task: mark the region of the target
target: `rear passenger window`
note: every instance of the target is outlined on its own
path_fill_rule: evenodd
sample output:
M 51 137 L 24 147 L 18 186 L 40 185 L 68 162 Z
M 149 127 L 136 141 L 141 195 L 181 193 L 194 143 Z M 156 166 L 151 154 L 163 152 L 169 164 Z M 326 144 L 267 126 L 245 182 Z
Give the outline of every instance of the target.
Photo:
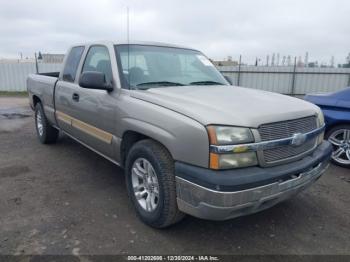
M 89 50 L 84 63 L 83 67 L 82 72 L 91 71 L 104 73 L 106 80 L 107 83 L 111 83 L 112 79 L 112 75 L 111 62 L 109 55 L 108 49 L 106 47 L 102 46 L 94 46 L 89 49 Z
M 77 70 L 82 54 L 84 50 L 84 47 L 80 46 L 78 47 L 73 47 L 70 52 L 67 58 L 66 64 L 63 71 L 63 80 L 66 81 L 70 82 L 74 82 Z

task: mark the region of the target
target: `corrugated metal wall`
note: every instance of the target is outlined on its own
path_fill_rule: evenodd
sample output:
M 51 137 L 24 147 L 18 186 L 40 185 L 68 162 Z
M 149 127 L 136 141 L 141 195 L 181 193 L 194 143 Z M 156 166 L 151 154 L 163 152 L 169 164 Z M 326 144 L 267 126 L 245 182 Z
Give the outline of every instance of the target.
M 35 63 L 0 63 L 0 91 L 26 91 L 26 79 L 29 74 L 36 72 Z M 44 73 L 42 72 L 60 71 L 62 64 L 58 64 L 38 63 L 39 72 Z
M 244 66 L 239 67 L 223 66 L 217 68 L 224 74 L 232 77 L 235 85 L 259 89 L 287 94 L 302 94 L 318 92 L 329 92 L 338 90 L 350 85 L 350 69 L 340 68 L 314 68 L 274 67 L 266 67 Z M 28 74 L 35 73 L 35 63 L 0 63 L 0 91 L 26 91 L 26 78 Z M 60 71 L 62 64 L 57 64 L 39 63 L 39 72 Z
M 322 68 L 280 67 L 273 67 L 237 66 L 222 66 L 217 68 L 225 75 L 232 77 L 235 85 L 259 89 L 286 94 L 302 94 L 319 92 L 322 93 L 335 91 L 341 89 L 350 85 L 350 69 L 342 68 Z

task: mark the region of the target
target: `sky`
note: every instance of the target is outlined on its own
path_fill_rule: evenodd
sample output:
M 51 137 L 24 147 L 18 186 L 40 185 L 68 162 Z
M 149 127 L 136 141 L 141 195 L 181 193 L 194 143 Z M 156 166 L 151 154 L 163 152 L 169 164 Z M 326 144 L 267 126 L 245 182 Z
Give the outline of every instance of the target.
M 129 9 L 130 39 L 134 40 L 166 42 L 188 46 L 200 50 L 211 58 L 221 60 L 231 56 L 236 61 L 241 54 L 244 62 L 253 62 L 257 56 L 264 63 L 268 54 L 279 53 L 280 57 L 290 55 L 304 58 L 305 52 L 309 52 L 309 61 L 317 60 L 329 64 L 333 55 L 336 63 L 345 63 L 345 59 L 350 51 L 350 0 L 344 0 L 243 0 L 239 1 L 209 0 L 149 0 L 100 0 L 96 1 L 84 0 L 10 0 L 0 0 L 0 58 L 19 58 L 20 54 L 32 57 L 34 52 L 51 53 L 64 53 L 70 45 L 86 41 L 103 40 L 126 40 L 127 16 L 127 6 Z

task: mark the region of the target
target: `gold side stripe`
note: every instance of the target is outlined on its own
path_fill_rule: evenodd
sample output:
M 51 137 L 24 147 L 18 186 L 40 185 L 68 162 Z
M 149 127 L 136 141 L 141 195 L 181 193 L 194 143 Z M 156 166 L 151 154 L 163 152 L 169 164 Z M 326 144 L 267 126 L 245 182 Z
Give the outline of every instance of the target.
M 56 111 L 57 118 L 62 121 L 86 133 L 106 143 L 111 144 L 112 142 L 113 136 L 112 134 L 98 128 L 79 120 L 59 111 Z
M 72 126 L 94 137 L 103 141 L 110 144 L 112 141 L 112 134 L 109 133 L 95 127 L 76 119 L 72 119 Z
M 70 116 L 58 111 L 56 111 L 57 119 L 58 119 L 66 123 L 67 124 L 72 125 L 72 118 Z

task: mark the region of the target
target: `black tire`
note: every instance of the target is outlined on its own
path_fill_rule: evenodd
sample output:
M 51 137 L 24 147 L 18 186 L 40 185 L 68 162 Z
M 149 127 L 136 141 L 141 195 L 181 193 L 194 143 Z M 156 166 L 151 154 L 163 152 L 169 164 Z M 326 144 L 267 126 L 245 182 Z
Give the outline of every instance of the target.
M 127 156 L 125 168 L 126 176 L 126 182 L 129 196 L 139 218 L 146 224 L 152 227 L 159 228 L 165 228 L 180 221 L 185 215 L 181 212 L 180 212 L 177 206 L 176 193 L 176 185 L 174 171 L 174 162 L 168 150 L 158 143 L 152 140 L 147 139 L 138 142 L 132 146 Z M 146 159 L 152 166 L 156 174 L 159 186 L 159 196 L 157 206 L 154 211 L 146 211 L 139 203 L 135 195 L 132 182 L 132 167 L 135 161 L 141 158 Z
M 350 132 L 350 124 L 343 124 L 345 125 L 340 125 L 333 127 L 329 130 L 327 131 L 325 135 L 325 139 L 332 143 L 333 148 L 335 151 L 338 147 L 335 144 L 330 141 L 330 136 L 331 138 L 332 134 L 335 134 L 341 130 L 349 130 Z M 332 156 L 331 161 L 333 163 L 339 166 L 347 168 L 350 168 L 350 163 L 349 164 L 343 163 Z M 348 148 L 350 145 L 350 141 L 347 142 Z M 344 158 L 347 155 L 343 155 Z M 350 161 L 350 159 L 348 160 Z
M 43 108 L 42 104 L 40 102 L 36 104 L 35 109 L 35 122 L 37 134 L 39 141 L 43 144 L 51 144 L 56 142 L 59 134 L 59 131 L 55 128 L 51 126 L 46 117 Z M 38 121 L 38 117 L 39 113 L 41 117 L 42 131 L 39 131 Z

